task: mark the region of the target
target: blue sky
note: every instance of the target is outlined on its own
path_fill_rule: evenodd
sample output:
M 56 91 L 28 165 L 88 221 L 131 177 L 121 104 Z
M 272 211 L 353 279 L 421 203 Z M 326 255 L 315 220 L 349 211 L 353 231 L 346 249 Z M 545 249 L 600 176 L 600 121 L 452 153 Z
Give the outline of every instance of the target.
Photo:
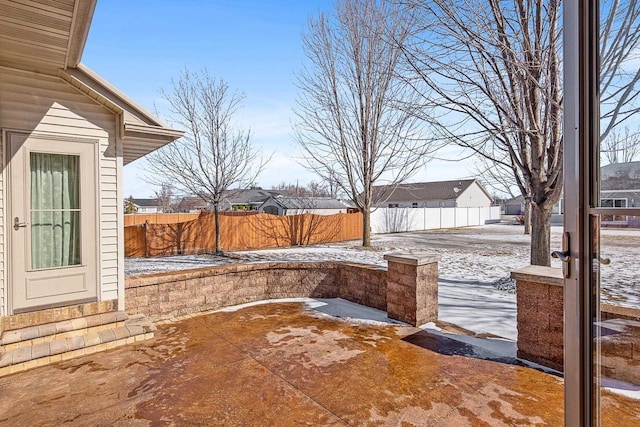
M 301 39 L 308 17 L 319 10 L 330 11 L 332 0 L 235 0 L 222 1 L 216 0 L 100 0 L 97 5 L 83 58 L 83 62 L 148 109 L 166 118 L 168 113 L 166 103 L 160 95 L 160 89 L 169 88 L 172 77 L 177 77 L 184 67 L 194 70 L 207 69 L 211 75 L 223 78 L 234 88 L 247 94 L 239 119 L 253 130 L 254 144 L 267 153 L 274 153 L 273 159 L 257 180 L 266 189 L 282 181 L 306 183 L 317 178 L 294 159 L 301 154 L 292 137 L 291 126 L 292 115 L 291 110 L 297 90 L 294 84 L 294 73 L 301 69 L 304 60 Z M 144 197 L 153 195 L 154 187 L 144 182 L 144 158 L 125 167 L 125 196 Z M 414 180 L 439 180 L 463 178 L 471 174 L 463 165 L 449 162 L 433 161 Z

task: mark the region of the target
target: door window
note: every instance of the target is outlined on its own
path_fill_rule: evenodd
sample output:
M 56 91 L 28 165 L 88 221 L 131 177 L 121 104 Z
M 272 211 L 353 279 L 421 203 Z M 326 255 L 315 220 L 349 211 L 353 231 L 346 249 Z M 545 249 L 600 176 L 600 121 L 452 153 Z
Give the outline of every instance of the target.
M 48 153 L 30 152 L 30 222 L 31 244 L 31 269 L 35 270 L 77 265 L 81 264 L 80 236 L 79 167 L 79 156 Z

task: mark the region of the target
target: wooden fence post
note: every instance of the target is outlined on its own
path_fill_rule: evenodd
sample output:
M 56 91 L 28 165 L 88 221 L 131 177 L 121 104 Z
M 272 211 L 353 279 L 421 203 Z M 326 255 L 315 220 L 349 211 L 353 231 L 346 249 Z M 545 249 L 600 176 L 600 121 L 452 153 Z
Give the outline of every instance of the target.
M 149 256 L 148 237 L 148 228 L 149 224 L 148 220 L 145 220 L 144 227 L 144 237 L 145 253 L 145 257 L 148 258 Z

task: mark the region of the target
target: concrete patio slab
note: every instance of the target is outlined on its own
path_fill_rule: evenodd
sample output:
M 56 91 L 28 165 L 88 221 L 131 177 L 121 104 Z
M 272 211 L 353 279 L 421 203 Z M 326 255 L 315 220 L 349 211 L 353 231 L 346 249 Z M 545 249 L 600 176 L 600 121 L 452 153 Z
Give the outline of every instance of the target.
M 311 309 L 301 303 L 271 303 L 194 317 L 177 322 L 160 325 L 153 340 L 75 359 L 1 378 L 0 425 L 194 425 L 261 426 L 320 425 L 461 426 L 562 425 L 563 407 L 563 387 L 561 378 L 525 367 L 474 358 L 450 349 L 451 341 L 416 328 L 395 324 L 345 321 Z M 628 426 L 637 425 L 640 415 L 640 402 L 604 391 L 603 396 L 604 425 Z

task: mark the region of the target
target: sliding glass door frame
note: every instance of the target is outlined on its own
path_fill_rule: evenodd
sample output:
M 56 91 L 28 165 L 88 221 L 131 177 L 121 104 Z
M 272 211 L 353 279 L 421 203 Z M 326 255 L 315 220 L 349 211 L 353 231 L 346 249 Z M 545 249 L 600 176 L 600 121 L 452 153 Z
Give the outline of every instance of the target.
M 564 230 L 568 235 L 570 244 L 568 252 L 570 256 L 564 292 L 564 328 L 565 426 L 587 426 L 600 424 L 600 339 L 595 335 L 599 333 L 600 309 L 600 283 L 599 266 L 593 266 L 601 261 L 600 248 L 600 219 L 602 215 L 613 216 L 617 215 L 640 216 L 640 208 L 630 208 L 602 207 L 600 196 L 600 96 L 599 81 L 600 59 L 599 33 L 600 21 L 599 0 L 564 0 L 564 199 L 565 203 Z
M 564 334 L 565 426 L 578 427 L 592 425 L 598 406 L 592 392 L 594 388 L 594 354 L 592 350 L 593 336 L 592 320 L 595 313 L 596 299 L 591 291 L 591 265 L 592 253 L 590 239 L 590 209 L 594 205 L 594 191 L 592 183 L 598 172 L 593 154 L 593 144 L 598 141 L 599 132 L 598 85 L 598 5 L 596 0 L 565 0 L 564 7 L 564 153 L 564 232 L 568 233 L 570 257 L 564 289 Z

